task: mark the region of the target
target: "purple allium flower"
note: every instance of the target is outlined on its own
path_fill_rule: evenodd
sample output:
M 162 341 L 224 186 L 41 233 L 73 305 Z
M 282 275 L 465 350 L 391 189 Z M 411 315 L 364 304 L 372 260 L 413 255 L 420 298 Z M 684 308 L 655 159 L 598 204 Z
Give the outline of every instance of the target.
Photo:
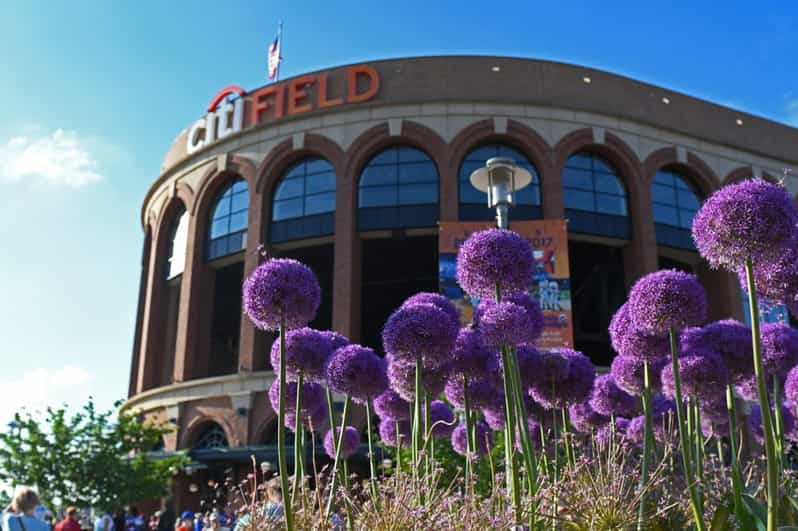
M 655 441 L 663 442 L 666 438 L 669 429 L 672 429 L 670 412 L 658 413 L 655 412 L 652 416 L 652 429 Z M 629 420 L 625 433 L 627 440 L 635 444 L 642 445 L 645 431 L 645 416 L 641 415 Z
M 316 383 L 310 382 L 304 382 L 302 388 L 302 397 L 301 408 L 304 417 L 310 416 L 312 417 L 321 406 L 326 407 L 326 398 L 324 390 L 322 386 Z M 297 382 L 287 382 L 286 387 L 286 413 L 295 414 L 296 404 Z M 269 399 L 273 409 L 276 413 L 279 409 L 279 402 L 280 384 L 279 379 L 275 379 L 268 392 Z
M 728 423 L 728 411 L 725 396 L 721 395 L 713 399 L 700 402 L 701 415 L 701 419 L 716 424 Z
M 377 397 L 387 389 L 389 384 L 386 369 L 385 361 L 377 356 L 372 349 L 358 345 L 348 345 L 337 350 L 331 357 L 327 366 L 327 381 L 331 390 L 348 395 L 356 402 L 364 403 Z
M 581 433 L 591 433 L 593 430 L 602 426 L 610 421 L 610 417 L 598 412 L 591 406 L 590 402 L 583 402 L 574 404 L 569 407 L 569 419 L 571 424 L 575 430 Z
M 679 374 L 681 383 L 682 393 L 685 397 L 697 398 L 701 401 L 710 401 L 724 395 L 726 386 L 728 382 L 728 372 L 720 356 L 712 351 L 705 350 L 701 351 L 695 350 L 691 356 L 681 356 L 678 360 Z M 668 397 L 675 398 L 675 392 L 672 365 L 668 363 L 661 372 L 662 391 Z
M 536 348 L 531 345 L 519 345 L 515 350 L 518 366 L 521 386 L 523 390 L 528 389 L 533 383 L 539 379 L 542 368 L 542 360 L 540 352 Z
M 723 419 L 718 419 L 704 416 L 704 413 L 702 409 L 701 423 L 702 431 L 705 437 L 725 438 L 729 436 L 729 430 L 728 417 L 724 423 Z
M 695 351 L 712 350 L 720 355 L 727 367 L 730 379 L 735 381 L 739 379 L 753 374 L 751 329 L 732 319 L 722 320 L 699 327 L 686 328 L 681 334 L 680 349 L 680 355 L 689 355 Z
M 490 381 L 483 379 L 469 379 L 468 386 L 469 402 L 469 406 L 474 409 L 492 406 L 497 401 L 501 394 Z M 446 383 L 444 390 L 445 397 L 454 406 L 459 409 L 463 409 L 465 405 L 463 379 L 462 375 L 450 375 Z
M 533 342 L 539 333 L 534 322 L 530 319 L 529 314 L 522 306 L 509 302 L 502 302 L 488 306 L 481 317 L 479 328 L 485 345 L 491 347 L 497 348 L 503 345 L 515 345 Z
M 487 454 L 492 443 L 492 434 L 488 425 L 478 420 L 474 425 L 476 437 L 476 453 L 480 456 Z M 467 455 L 467 428 L 465 423 L 460 423 L 453 431 L 451 437 L 452 447 L 459 455 Z
M 286 374 L 289 381 L 296 381 L 301 374 L 306 381 L 322 382 L 325 378 L 325 366 L 331 353 L 332 342 L 320 331 L 306 327 L 288 331 L 285 337 L 285 344 Z M 271 354 L 271 363 L 275 372 L 280 371 L 280 339 L 279 337 L 272 343 Z
M 763 260 L 753 263 L 754 282 L 757 292 L 772 302 L 784 303 L 789 305 L 798 302 L 798 246 L 790 245 L 783 248 L 781 252 L 770 260 Z M 746 272 L 744 266 L 740 266 L 737 271 L 741 286 L 747 294 L 748 288 Z
M 784 387 L 784 394 L 786 402 L 792 405 L 793 407 L 798 408 L 798 365 L 789 371 Z
M 548 380 L 546 377 L 555 375 L 559 370 L 557 362 L 552 363 L 550 357 L 541 355 L 542 364 L 541 377 L 530 388 L 529 393 L 538 403 L 547 408 L 557 408 L 567 405 L 586 401 L 589 397 L 595 377 L 595 369 L 589 359 L 583 354 L 577 351 L 569 349 L 559 349 L 555 354 L 567 361 L 567 372 L 564 378 Z M 552 367 L 556 368 L 552 371 Z
M 768 261 L 779 254 L 781 250 L 793 241 L 798 215 L 791 197 L 783 187 L 760 180 L 750 180 L 723 187 L 707 199 L 694 218 L 692 230 L 693 238 L 700 253 L 713 267 L 724 267 L 733 271 L 742 266 L 749 257 L 755 264 L 761 260 Z
M 753 405 L 748 420 L 749 427 L 754 438 L 759 444 L 764 444 L 764 439 L 763 434 L 761 408 L 757 405 Z M 794 413 L 789 408 L 782 405 L 781 410 L 783 425 L 784 437 L 790 440 L 794 440 L 798 439 L 796 431 L 796 425 Z
M 504 430 L 505 424 L 505 412 L 503 407 L 499 408 L 495 407 L 490 407 L 488 408 L 483 408 L 482 411 L 485 421 L 490 428 L 495 431 L 500 431 Z
M 403 307 L 394 312 L 388 319 L 383 330 L 383 346 L 386 353 L 391 355 L 399 362 L 410 365 L 415 365 L 417 355 L 421 355 L 424 367 L 434 368 L 450 361 L 458 332 L 458 327 L 447 313 L 435 305 L 418 303 L 410 306 Z
M 524 308 L 528 315 L 530 324 L 533 328 L 531 334 L 533 337 L 532 341 L 538 338 L 544 327 L 544 317 L 539 305 L 527 292 L 514 293 L 502 298 L 502 302 L 507 302 L 515 304 Z M 496 306 L 495 298 L 483 298 L 474 311 L 473 322 L 477 327 L 481 326 L 482 319 L 486 311 Z
M 382 443 L 387 446 L 396 447 L 397 445 L 397 426 L 398 428 L 398 433 L 401 439 L 400 442 L 402 447 L 406 447 L 410 444 L 411 436 L 411 425 L 410 421 L 396 421 L 389 419 L 381 419 L 378 429 Z
M 598 445 L 602 447 L 606 447 L 611 439 L 612 431 L 612 423 L 608 423 L 601 427 L 600 427 L 596 433 L 595 439 Z M 625 439 L 625 434 L 629 424 L 629 420 L 622 417 L 617 417 L 615 420 L 615 431 L 616 439 Z
M 652 397 L 652 411 L 654 415 L 663 415 L 670 412 L 674 412 L 675 414 L 676 408 L 675 401 L 669 399 L 662 395 L 656 395 Z
M 480 331 L 466 327 L 461 329 L 458 334 L 452 354 L 452 371 L 457 373 L 466 375 L 470 378 L 479 377 L 484 377 L 486 373 L 494 373 L 497 369 L 497 362 L 495 354 L 487 349 L 483 344 Z
M 762 325 L 761 330 L 762 357 L 764 371 L 771 377 L 776 376 L 783 382 L 787 374 L 794 366 L 798 365 L 798 331 L 784 323 L 771 323 Z
M 350 343 L 349 339 L 341 334 L 337 332 L 333 331 L 321 331 L 320 333 L 329 341 L 330 345 L 330 351 L 331 353 L 340 348 L 349 345 Z
M 550 386 L 558 382 L 567 378 L 569 371 L 569 359 L 561 355 L 559 351 L 555 350 L 549 351 L 539 351 L 539 372 L 534 381 L 529 383 L 539 382 L 541 386 L 545 385 Z
M 343 459 L 347 459 L 356 453 L 360 446 L 361 437 L 359 431 L 355 428 L 351 426 L 346 426 L 343 437 L 341 456 Z M 328 430 L 325 436 L 323 444 L 325 450 L 327 454 L 331 459 L 335 459 L 334 443 L 332 430 Z M 336 429 L 337 436 L 340 436 L 341 428 L 339 425 Z
M 610 373 L 619 387 L 628 393 L 637 396 L 642 396 L 644 388 L 644 360 L 641 358 L 623 355 L 614 358 L 611 365 Z M 662 358 L 649 361 L 649 381 L 652 393 L 658 392 L 661 386 L 661 381 L 660 376 L 662 369 L 669 361 L 665 358 Z
M 305 416 L 302 421 L 302 425 L 307 429 L 317 431 L 326 424 L 328 417 L 327 407 L 323 402 L 318 402 L 313 411 Z M 296 432 L 296 416 L 294 412 L 295 406 L 285 414 L 284 426 L 292 431 Z
M 432 435 L 436 438 L 444 438 L 449 437 L 454 429 L 454 413 L 448 405 L 439 400 L 434 400 L 430 405 L 430 414 L 432 425 Z
M 395 391 L 404 399 L 410 402 L 415 401 L 415 366 L 402 363 L 389 356 L 387 374 L 391 388 Z M 422 372 L 422 381 L 423 391 L 434 397 L 439 395 L 443 390 L 450 371 L 450 365 L 448 364 L 432 369 L 424 369 Z
M 495 298 L 497 283 L 500 287 L 503 297 L 512 293 L 525 292 L 530 284 L 534 263 L 531 247 L 528 242 L 516 233 L 508 230 L 490 229 L 472 234 L 460 248 L 457 257 L 457 281 L 464 291 L 473 297 Z
M 612 415 L 626 417 L 633 417 L 641 413 L 641 405 L 640 400 L 636 397 L 631 395 L 619 387 L 611 373 L 597 376 L 594 382 L 589 404 L 598 413 L 608 416 Z
M 735 382 L 735 388 L 740 397 L 747 401 L 757 402 L 759 397 L 757 381 L 755 375 L 752 375 L 740 378 Z M 773 387 L 773 379 L 765 377 L 765 383 L 769 394 L 772 393 Z
M 669 337 L 665 334 L 650 334 L 637 329 L 632 322 L 629 312 L 629 303 L 624 303 L 613 316 L 609 328 L 609 332 L 613 348 L 620 355 L 652 360 L 668 357 L 670 353 Z
M 540 423 L 532 419 L 527 419 L 527 431 L 530 438 L 530 442 L 533 448 L 539 449 L 541 445 L 541 430 L 542 428 Z M 518 426 L 516 426 L 516 434 L 515 441 L 516 449 L 520 452 L 524 451 L 523 450 L 520 431 Z
M 250 319 L 257 328 L 265 330 L 279 330 L 284 317 L 287 329 L 304 327 L 314 319 L 321 300 L 321 292 L 318 281 L 312 270 L 305 265 L 293 259 L 272 259 L 259 266 L 245 281 L 243 287 L 243 307 Z
M 431 304 L 442 310 L 451 317 L 457 327 L 460 327 L 460 315 L 455 305 L 446 297 L 438 293 L 430 292 L 420 292 L 408 298 L 400 307 L 405 307 L 417 304 Z
M 701 325 L 706 319 L 707 311 L 707 304 L 705 291 L 694 275 L 674 270 L 662 270 L 645 276 L 638 280 L 630 291 L 628 306 L 629 317 L 635 328 L 647 333 L 661 335 L 667 334 L 671 328 L 678 330 L 691 326 Z
M 373 403 L 375 412 L 382 419 L 389 419 L 399 421 L 409 421 L 411 417 L 410 412 L 410 402 L 406 401 L 393 390 L 389 388 L 374 399 Z

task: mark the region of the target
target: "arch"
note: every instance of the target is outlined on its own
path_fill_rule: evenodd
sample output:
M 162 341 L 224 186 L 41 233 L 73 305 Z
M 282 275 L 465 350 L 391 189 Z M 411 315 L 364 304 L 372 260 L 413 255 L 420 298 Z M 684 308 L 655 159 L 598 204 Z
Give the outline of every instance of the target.
M 262 421 L 254 432 L 255 436 L 252 442 L 253 446 L 268 444 L 264 441 L 268 440 L 268 436 L 272 433 L 276 434 L 278 423 L 278 419 L 276 414 L 273 413 Z
M 270 197 L 274 194 L 275 188 L 284 172 L 299 160 L 310 157 L 324 158 L 332 164 L 338 174 L 343 168 L 344 152 L 336 142 L 325 136 L 313 133 L 307 133 L 304 137 L 302 148 L 294 149 L 294 143 L 292 138 L 286 139 L 273 148 L 259 165 L 256 171 L 256 180 L 255 189 L 263 193 L 266 197 Z
M 240 252 L 246 248 L 248 224 L 249 190 L 245 180 L 234 174 L 227 179 L 224 186 L 215 197 L 209 220 L 210 224 L 201 241 L 204 245 L 204 258 L 209 261 Z M 196 243 L 200 243 L 199 237 Z
M 657 172 L 664 168 L 675 169 L 689 177 L 692 182 L 706 198 L 721 186 L 719 178 L 709 166 L 699 156 L 688 152 L 686 162 L 679 161 L 675 147 L 666 147 L 655 151 L 648 156 L 643 163 L 643 184 L 650 186 Z
M 274 194 L 270 197 L 271 211 L 269 242 L 273 243 L 332 235 L 335 233 L 336 185 L 335 167 L 326 159 L 319 157 L 307 157 L 298 160 L 288 167 L 275 184 Z
M 754 170 L 753 166 L 749 165 L 747 166 L 740 166 L 730 171 L 723 180 L 723 186 L 731 184 L 736 184 L 748 179 L 754 179 Z M 766 171 L 762 171 L 760 177 L 765 180 L 774 184 L 778 183 L 779 180 Z
M 191 449 L 208 429 L 214 426 L 221 428 L 225 435 L 229 447 L 235 446 L 237 439 L 235 436 L 235 432 L 230 424 L 224 418 L 214 415 L 201 415 L 191 419 L 181 432 L 180 441 L 178 447 L 180 449 Z
M 515 120 L 508 119 L 505 133 L 499 133 L 495 131 L 493 119 L 485 119 L 474 123 L 460 130 L 450 143 L 446 173 L 454 176 L 454 181 L 444 188 L 442 182 L 442 190 L 446 190 L 446 195 L 442 194 L 442 219 L 450 219 L 443 215 L 446 210 L 454 211 L 452 219 L 459 219 L 459 171 L 463 160 L 468 153 L 481 146 L 491 144 L 504 144 L 522 153 L 536 170 L 539 180 L 541 203 L 544 217 L 561 218 L 561 193 L 559 183 L 552 170 L 552 148 L 536 131 Z

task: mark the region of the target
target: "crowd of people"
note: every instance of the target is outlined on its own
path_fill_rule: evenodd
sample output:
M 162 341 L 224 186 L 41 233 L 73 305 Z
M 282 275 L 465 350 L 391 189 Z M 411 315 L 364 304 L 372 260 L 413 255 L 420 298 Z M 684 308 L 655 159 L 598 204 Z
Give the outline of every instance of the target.
M 238 518 L 230 505 L 222 509 L 199 513 L 185 510 L 176 519 L 174 512 L 169 510 L 157 511 L 148 519 L 133 505 L 124 513 L 101 513 L 97 514 L 92 525 L 87 525 L 87 520 L 76 507 L 68 507 L 64 510 L 62 520 L 57 520 L 54 513 L 43 508 L 35 490 L 29 487 L 17 487 L 10 505 L 5 509 L 0 520 L 0 531 L 81 531 L 90 529 L 96 531 L 248 531 L 255 528 L 254 523 L 264 521 L 277 521 L 282 517 L 283 511 L 282 491 L 278 480 L 272 480 L 266 486 L 267 503 L 259 504 L 254 515 L 250 514 L 250 508 L 244 507 Z

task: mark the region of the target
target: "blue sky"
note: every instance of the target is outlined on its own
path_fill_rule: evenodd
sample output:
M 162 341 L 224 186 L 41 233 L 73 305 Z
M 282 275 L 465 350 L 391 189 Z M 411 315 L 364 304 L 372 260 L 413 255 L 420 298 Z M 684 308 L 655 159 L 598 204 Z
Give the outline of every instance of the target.
M 5 102 L 0 121 L 0 223 L 3 245 L 0 285 L 0 423 L 17 407 L 82 401 L 91 393 L 104 407 L 126 396 L 139 276 L 142 235 L 139 220 L 141 201 L 175 135 L 199 116 L 219 89 L 233 83 L 250 90 L 265 83 L 266 48 L 281 18 L 284 22 L 283 77 L 339 64 L 389 57 L 438 54 L 497 54 L 564 61 L 609 70 L 798 126 L 798 7 L 787 1 L 726 1 L 722 10 L 717 2 L 416 2 L 367 2 L 179 2 L 19 1 L 0 6 L 0 101 Z

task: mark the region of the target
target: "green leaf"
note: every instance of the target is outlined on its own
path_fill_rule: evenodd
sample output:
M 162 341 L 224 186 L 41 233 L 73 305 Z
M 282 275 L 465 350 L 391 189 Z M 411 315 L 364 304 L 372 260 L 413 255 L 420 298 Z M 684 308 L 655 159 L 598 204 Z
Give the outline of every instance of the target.
M 754 524 L 759 531 L 767 531 L 767 508 L 761 501 L 748 494 L 743 494 L 742 499 L 744 507 L 751 517 Z

